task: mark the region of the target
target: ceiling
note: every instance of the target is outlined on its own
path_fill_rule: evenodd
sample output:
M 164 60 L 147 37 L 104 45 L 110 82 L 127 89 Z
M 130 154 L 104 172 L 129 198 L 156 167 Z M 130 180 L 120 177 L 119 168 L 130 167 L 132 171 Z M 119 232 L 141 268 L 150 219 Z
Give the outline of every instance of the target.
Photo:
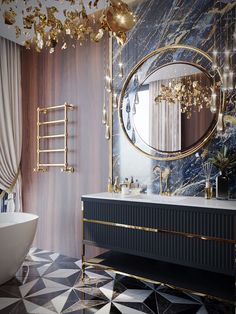
M 29 38 L 32 33 L 27 30 L 29 34 L 28 37 L 23 34 L 18 38 L 16 38 L 15 31 L 15 26 L 16 24 L 23 30 L 22 16 L 22 12 L 24 5 L 24 0 L 15 0 L 12 4 L 15 12 L 17 13 L 16 22 L 14 26 L 9 26 L 4 23 L 3 15 L 6 9 L 7 9 L 11 6 L 8 4 L 0 2 L 0 36 L 8 39 L 22 45 L 27 38 Z M 57 0 L 41 0 L 42 5 L 42 9 L 45 13 L 46 7 L 56 6 L 59 12 L 56 16 L 62 21 L 64 16 L 62 11 L 65 9 L 75 10 L 76 6 L 71 6 L 69 1 Z M 98 8 L 89 9 L 88 4 L 90 0 L 84 0 L 84 4 L 87 10 L 87 14 L 91 14 L 98 10 L 103 9 L 106 4 L 106 0 L 99 0 L 98 4 Z M 27 7 L 31 6 L 37 6 L 37 0 L 27 0 Z M 133 2 L 128 0 L 127 2 Z M 77 0 L 78 4 L 80 2 Z
M 177 64 L 179 63 L 175 64 L 171 64 L 164 66 L 156 71 L 151 75 L 149 76 L 147 80 L 145 80 L 145 84 L 149 84 L 147 83 L 163 80 L 167 80 L 175 78 L 178 78 L 182 76 L 186 76 L 201 73 L 201 71 L 196 67 L 192 65 L 186 64 L 188 63 L 182 64 Z

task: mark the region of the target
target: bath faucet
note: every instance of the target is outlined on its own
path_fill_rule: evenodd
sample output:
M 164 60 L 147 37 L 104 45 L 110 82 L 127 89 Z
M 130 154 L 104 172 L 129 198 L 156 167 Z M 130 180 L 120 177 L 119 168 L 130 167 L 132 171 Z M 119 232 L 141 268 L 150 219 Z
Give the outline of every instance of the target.
M 153 172 L 155 175 L 158 171 L 159 172 L 160 184 L 160 195 L 170 195 L 170 192 L 169 192 L 167 184 L 168 178 L 171 172 L 170 168 L 165 168 L 163 171 L 159 165 L 157 165 L 153 168 Z M 163 180 L 164 178 L 166 182 L 167 192 L 163 192 Z
M 160 195 L 164 194 L 163 193 L 162 188 L 162 170 L 160 166 L 156 165 L 153 169 L 153 173 L 156 174 L 158 172 L 159 172 L 160 184 Z

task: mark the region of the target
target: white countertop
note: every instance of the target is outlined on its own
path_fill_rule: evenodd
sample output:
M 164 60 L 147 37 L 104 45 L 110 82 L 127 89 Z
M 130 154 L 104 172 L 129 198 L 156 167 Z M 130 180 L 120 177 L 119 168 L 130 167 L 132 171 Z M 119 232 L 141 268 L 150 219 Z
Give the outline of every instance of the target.
M 131 195 L 123 195 L 120 193 L 114 193 L 102 192 L 104 193 L 90 194 L 81 196 L 87 198 L 99 199 L 114 200 L 123 201 L 140 202 L 162 204 L 166 204 L 184 206 L 197 207 L 212 208 L 217 209 L 232 210 L 236 210 L 236 200 L 222 200 L 212 199 L 208 200 L 203 197 L 185 196 L 164 196 L 153 194 L 145 195 L 147 194 Z

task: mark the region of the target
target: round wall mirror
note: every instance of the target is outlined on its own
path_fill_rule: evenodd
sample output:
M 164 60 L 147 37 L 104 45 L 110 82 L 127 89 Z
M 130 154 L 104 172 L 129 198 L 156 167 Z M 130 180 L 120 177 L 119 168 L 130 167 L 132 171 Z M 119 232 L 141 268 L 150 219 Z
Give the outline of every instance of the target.
M 150 157 L 156 159 L 176 159 L 184 157 L 193 153 L 205 144 L 214 132 L 222 104 L 220 86 L 221 79 L 220 74 L 217 70 L 212 71 L 212 60 L 209 55 L 198 49 L 186 46 L 177 45 L 158 49 L 141 60 L 134 68 L 128 76 L 123 87 L 119 103 L 119 112 L 120 122 L 123 130 L 130 143 L 136 148 Z

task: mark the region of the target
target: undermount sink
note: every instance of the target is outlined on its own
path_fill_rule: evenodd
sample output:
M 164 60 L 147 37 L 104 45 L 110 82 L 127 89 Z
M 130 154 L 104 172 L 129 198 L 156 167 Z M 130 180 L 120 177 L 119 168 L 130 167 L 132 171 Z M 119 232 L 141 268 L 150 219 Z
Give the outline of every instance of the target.
M 128 197 L 143 200 L 160 201 L 176 202 L 181 201 L 187 198 L 184 196 L 168 196 L 164 195 L 150 194 L 140 194 L 138 195 L 131 195 Z

